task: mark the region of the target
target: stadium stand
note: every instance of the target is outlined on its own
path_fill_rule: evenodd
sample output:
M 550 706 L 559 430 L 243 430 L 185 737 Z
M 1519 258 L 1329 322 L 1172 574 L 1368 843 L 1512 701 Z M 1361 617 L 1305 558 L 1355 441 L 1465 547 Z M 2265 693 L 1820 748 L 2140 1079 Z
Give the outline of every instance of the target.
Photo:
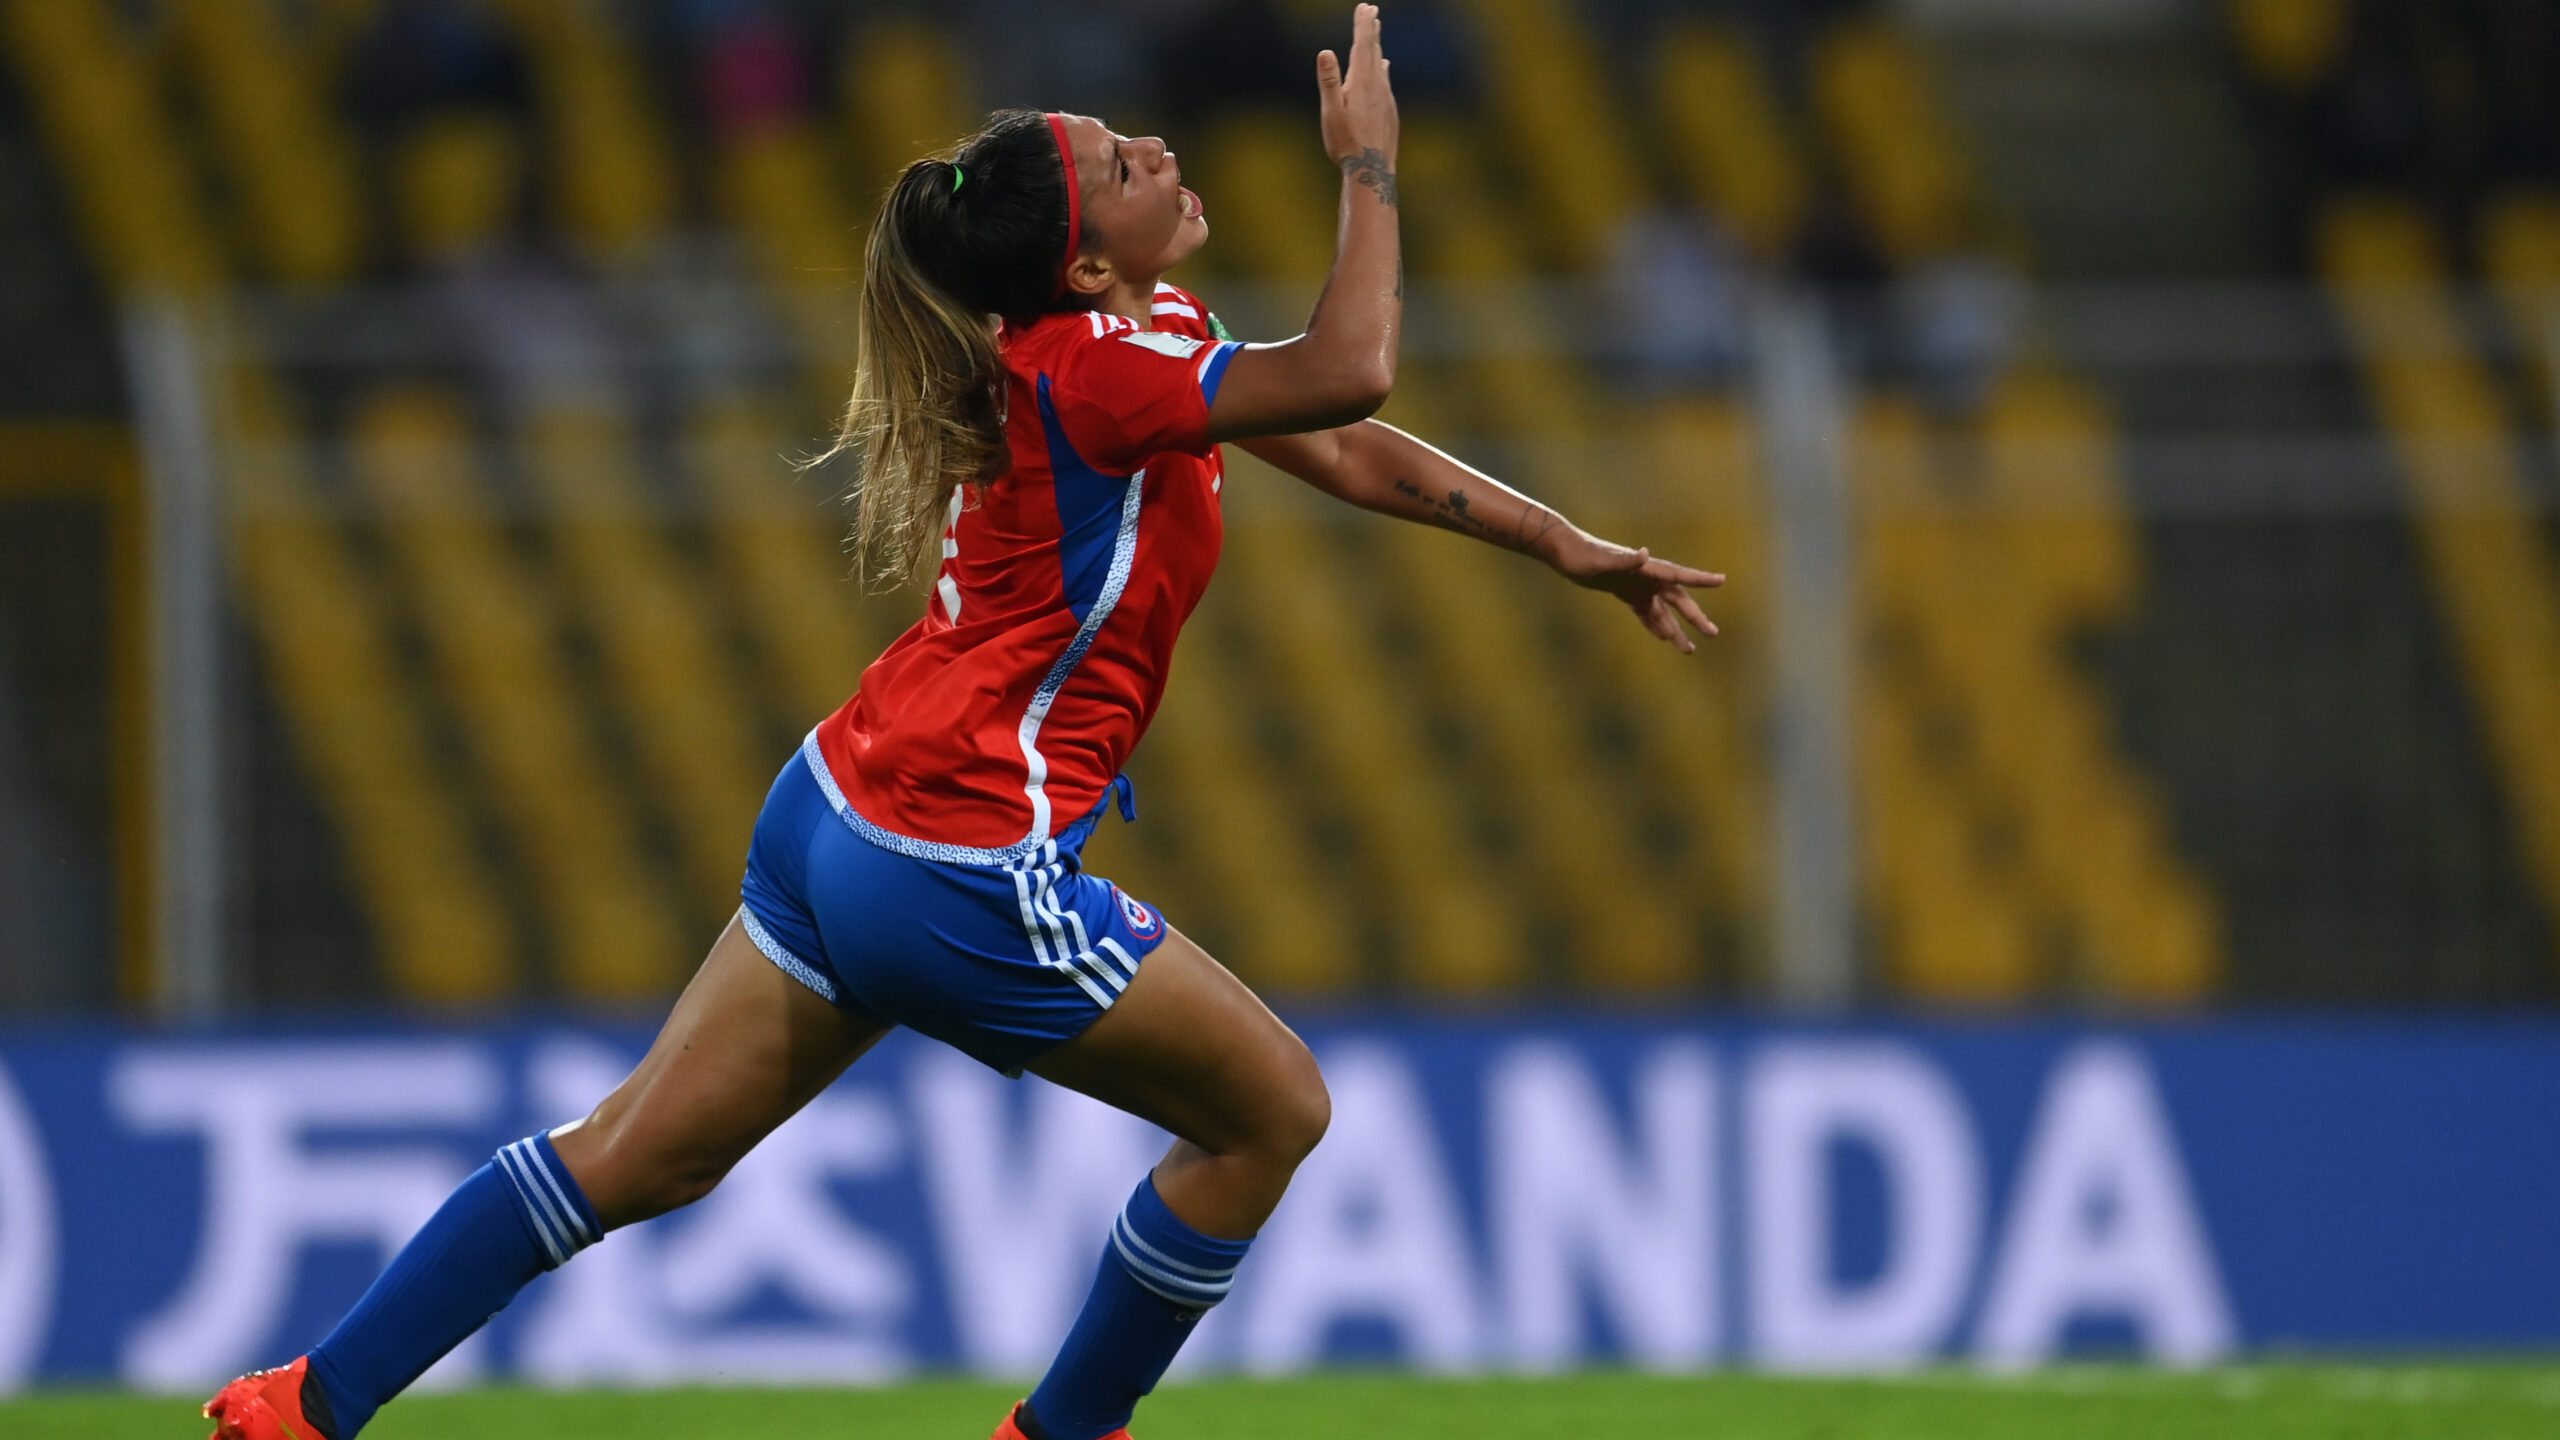
M 2560 731 L 2560 567 L 2533 515 L 2496 385 L 2448 292 L 2449 271 L 2429 217 L 2413 202 L 2375 196 L 2336 200 L 2324 214 L 2316 240 L 2319 265 L 2365 363 L 2367 380 L 2398 455 L 2418 536 L 2522 838 L 2524 855 L 2547 904 L 2560 908 L 2560 758 L 2548 741 Z
M 2011 285 L 2025 244 L 1928 46 L 1900 21 L 1852 4 L 1797 23 L 1644 4 L 1589 12 L 1560 0 L 1468 0 L 1434 8 L 1464 72 L 1407 105 L 1404 168 L 1416 338 L 1388 414 L 1587 520 L 1735 572 L 1708 664 L 1677 664 L 1605 603 L 1444 535 L 1312 518 L 1286 483 L 1235 457 L 1229 557 L 1140 760 L 1150 824 L 1096 841 L 1096 863 L 1196 927 L 1255 981 L 1300 995 L 1753 992 L 1768 964 L 1767 500 L 1745 375 L 1752 285 L 1773 274 L 1830 295 L 1862 400 L 1847 436 L 1851 478 L 1868 501 L 1859 775 L 1878 992 L 1955 1003 L 2202 1001 L 2228 982 L 2227 911 L 2278 902 L 2218 893 L 2240 871 L 2181 853 L 2205 771 L 2136 760 L 2126 715 L 2183 678 L 2096 671 L 2092 644 L 2143 625 L 2164 582 L 2136 492 L 2117 375 L 2074 370 L 2033 325 L 1979 357 L 1925 354 L 1909 315 L 1951 274 Z M 829 496 L 842 475 L 791 476 L 842 400 L 863 225 L 886 178 L 1000 98 L 950 13 L 844 17 L 746 6 L 724 19 L 558 0 L 496 0 L 477 11 L 526 83 L 431 94 L 393 113 L 363 89 L 396 5 L 18 0 L 0 32 L 98 267 L 117 295 L 253 293 L 222 399 L 241 454 L 234 579 L 266 687 L 334 832 L 389 986 L 415 999 L 473 1001 L 528 987 L 611 999 L 667 985 L 736 878 L 736 842 L 778 755 L 913 613 L 912 596 L 859 592 Z M 2535 737 L 2560 727 L 2560 587 L 2520 430 L 2551 423 L 2560 223 L 2546 179 L 2481 167 L 2438 204 L 2470 233 L 2499 330 L 2471 326 L 2456 268 L 2410 200 L 2317 207 L 2312 250 L 2407 481 L 2417 536 L 2505 808 L 2546 909 L 2560 905 L 2560 773 Z M 1187 284 L 1274 326 L 1300 315 L 1332 256 L 1332 187 L 1299 113 L 1256 95 L 1175 137 L 1209 195 L 1219 242 Z M 2320 145 L 2321 108 L 2365 55 L 2368 9 L 2334 0 L 2233 0 L 2225 39 L 2282 143 Z M 1730 311 L 1669 361 L 1635 344 L 1659 237 L 1672 234 Z M 359 325 L 315 349 L 293 327 L 388 280 L 429 297 L 445 330 L 386 341 Z M 500 280 L 586 316 L 596 356 L 529 321 L 512 340 L 471 328 Z M 572 864 L 551 855 L 572 811 L 605 797 L 628 852 Z M 750 302 L 696 330 L 651 308 L 696 283 Z
M 1781 257 L 1796 240 L 1808 204 L 1810 185 L 1800 137 L 1780 107 L 1758 48 L 1748 34 L 1726 27 L 1681 22 L 1672 27 L 1657 46 L 1652 91 L 1655 109 L 1669 142 L 1669 156 L 1690 191 L 1757 256 Z
M 649 793 L 661 799 L 703 913 L 728 910 L 738 882 L 740 858 L 771 774 L 748 678 L 734 662 L 718 625 L 723 609 L 669 542 L 649 497 L 641 491 L 638 459 L 624 419 L 607 408 L 562 408 L 529 416 L 518 439 L 519 465 L 543 493 L 553 550 L 589 633 L 595 637 L 612 698 L 634 741 Z
M 1518 158 L 1513 173 L 1524 186 L 1528 202 L 1514 217 L 1545 237 L 1547 254 L 1568 269 L 1588 269 L 1605 257 L 1618 225 L 1650 190 L 1637 164 L 1640 151 L 1625 143 L 1632 132 L 1588 30 L 1557 0 L 1471 0 L 1465 11 L 1474 22 L 1496 146 Z
M 1925 64 L 1902 35 L 1883 21 L 1855 19 L 1836 24 L 1817 41 L 1809 62 L 1811 103 L 1870 230 L 1891 258 L 1906 263 L 1947 252 L 1968 241 L 1980 208 L 1970 165 L 1937 100 Z
M 545 578 L 517 556 L 487 497 L 475 436 L 458 398 L 430 386 L 394 388 L 369 398 L 352 417 L 346 437 L 350 469 L 381 517 L 386 542 L 426 640 L 438 680 L 455 707 L 512 841 L 511 856 L 535 884 L 565 989 L 599 998 L 630 998 L 662 991 L 683 975 L 684 939 L 674 907 L 651 877 L 630 792 L 615 785 L 561 659 L 563 619 Z
M 1404 666 L 1378 643 L 1369 620 L 1354 607 L 1359 580 L 1331 530 L 1279 516 L 1239 528 L 1221 566 L 1238 609 L 1257 620 L 1250 640 L 1271 689 L 1295 695 L 1294 716 L 1317 792 L 1349 810 L 1357 836 L 1354 868 L 1365 900 L 1390 937 L 1391 973 L 1403 984 L 1424 994 L 1483 994 L 1523 983 L 1532 972 L 1526 919 L 1461 824 L 1472 806 L 1434 757 L 1440 749 L 1416 703 L 1419 698 Z
M 210 152 L 235 198 L 239 248 L 268 279 L 313 288 L 346 281 L 361 263 L 364 240 L 355 155 L 313 84 L 310 68 L 268 0 L 187 0 L 175 7 L 175 29 L 193 88 L 213 131 Z
M 1456 546 L 1427 535 L 1395 531 L 1382 535 L 1403 585 L 1401 604 L 1424 614 L 1446 691 L 1466 697 L 1483 730 L 1492 767 L 1512 793 L 1505 803 L 1520 819 L 1525 867 L 1519 878 L 1570 926 L 1577 980 L 1604 990 L 1646 990 L 1698 983 L 1695 919 L 1640 844 L 1633 817 L 1642 811 L 1599 764 L 1575 701 L 1593 688 L 1571 656 L 1537 644 L 1541 614 L 1569 615 L 1580 597 L 1540 595 L 1535 587 L 1554 583 L 1479 546 Z M 1540 344 L 1541 336 L 1569 320 L 1544 312 L 1527 288 L 1528 267 L 1469 147 L 1454 126 L 1419 117 L 1407 127 L 1401 163 L 1404 181 L 1430 202 L 1418 208 L 1409 249 L 1416 269 L 1435 280 L 1469 285 L 1475 302 L 1448 316 L 1461 349 L 1478 356 L 1449 374 L 1406 382 L 1402 402 L 1427 434 L 1477 433 L 1512 441 L 1522 462 L 1516 481 L 1589 516 L 1584 500 L 1605 489 L 1592 474 L 1606 425 L 1603 397 Z M 1435 408 L 1460 423 L 1425 420 Z
M 2209 991 L 2221 972 L 2219 925 L 2201 880 L 2176 854 L 2159 802 L 2116 753 L 2104 703 L 2070 657 L 2074 636 L 2125 619 L 2140 572 L 2140 552 L 2114 471 L 2115 428 L 2084 388 L 2022 359 L 1991 382 L 1978 414 L 1940 421 L 1890 399 L 1870 403 L 1854 462 L 1865 521 L 1862 598 L 1880 641 L 1859 750 L 1872 773 L 1865 861 L 1900 989 L 1917 997 L 1983 1003 L 2058 991 L 2153 1003 L 2193 1000 Z M 1848 20 L 1817 39 L 1809 60 L 1812 106 L 1866 225 L 1896 264 L 1912 268 L 1985 242 L 1990 210 L 1918 52 L 1881 21 Z
M 417 699 L 400 676 L 395 637 L 382 600 L 300 462 L 300 437 L 272 380 L 246 361 L 232 375 L 237 445 L 257 462 L 238 467 L 236 576 L 303 760 L 330 800 L 389 976 L 399 994 L 436 1003 L 487 1000 L 515 987 L 514 953 L 501 903 L 449 779 L 433 762 Z M 103 6 L 72 4 L 16 4 L 6 11 L 22 81 L 44 103 L 96 253 L 111 258 L 113 280 L 129 294 L 203 293 L 220 277 L 220 256 L 138 52 Z M 271 199 L 257 207 L 251 246 L 275 273 L 310 281 L 342 260 L 347 221 L 318 212 L 345 192 L 329 187 L 325 146 L 284 142 L 274 113 L 293 117 L 301 72 L 273 48 L 282 42 L 254 22 L 243 45 L 254 61 L 201 39 L 208 17 L 190 15 L 191 57 L 208 71 L 238 64 L 245 73 L 203 82 L 217 114 L 235 104 L 247 113 L 223 127 L 243 155 L 244 192 Z M 297 217 L 274 197 L 307 182 L 314 216 Z
M 334 513 L 306 468 L 304 449 L 266 378 L 244 368 L 234 401 L 244 462 L 235 496 L 237 590 L 260 637 L 267 669 L 293 722 L 303 761 L 333 800 L 391 985 L 404 998 L 453 1003 L 493 1000 L 519 987 L 517 951 L 495 880 L 477 846 L 455 777 L 439 762 L 419 699 L 406 680 L 378 581 L 348 549 Z
M 604 9 L 575 0 L 499 0 L 531 57 L 549 152 L 544 170 L 557 190 L 555 200 L 566 231 L 596 263 L 613 267 L 640 258 L 667 230 L 677 202 L 677 180 L 669 159 L 658 108 L 650 103 L 639 68 L 623 33 Z

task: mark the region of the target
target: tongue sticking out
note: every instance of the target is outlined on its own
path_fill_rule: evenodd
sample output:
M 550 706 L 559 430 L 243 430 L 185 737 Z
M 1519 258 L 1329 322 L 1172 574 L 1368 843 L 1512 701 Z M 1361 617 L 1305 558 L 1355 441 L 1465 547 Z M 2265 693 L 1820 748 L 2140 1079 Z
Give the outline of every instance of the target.
M 1202 215 L 1204 211 L 1203 203 L 1197 194 L 1185 188 L 1180 191 L 1180 212 L 1183 218 L 1196 218 Z

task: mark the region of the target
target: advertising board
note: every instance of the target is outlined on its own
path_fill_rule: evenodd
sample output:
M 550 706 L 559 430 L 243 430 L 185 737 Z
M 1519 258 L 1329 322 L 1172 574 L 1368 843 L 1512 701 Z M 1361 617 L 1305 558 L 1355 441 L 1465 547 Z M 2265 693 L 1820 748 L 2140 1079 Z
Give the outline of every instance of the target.
M 2004 1367 L 2097 1353 L 2188 1365 L 2253 1351 L 2553 1347 L 2560 1334 L 2560 1028 L 2545 1023 L 2242 1021 L 2108 1028 L 2039 1024 L 1789 1027 L 1714 1019 L 1445 1020 L 1400 1016 L 1306 1022 L 1335 1096 L 1333 1127 L 1181 1364 L 1268 1373 L 1343 1362 L 1460 1371 L 1572 1367 L 1880 1369 L 1957 1359 Z M 0 1034 L 0 1385 L 106 1382 L 185 1392 L 296 1354 L 320 1336 L 386 1257 L 495 1146 L 581 1113 L 637 1059 L 646 1029 L 581 1022 L 470 1028 L 262 1029 L 191 1035 L 109 1030 Z M 535 1286 L 429 1381 L 511 1378 L 546 1385 L 883 1380 L 920 1370 L 1036 1374 L 1073 1316 L 1116 1208 L 1165 1141 L 1150 1127 L 1035 1081 L 1013 1082 L 905 1034 L 885 1043 L 690 1210 L 616 1234 Z

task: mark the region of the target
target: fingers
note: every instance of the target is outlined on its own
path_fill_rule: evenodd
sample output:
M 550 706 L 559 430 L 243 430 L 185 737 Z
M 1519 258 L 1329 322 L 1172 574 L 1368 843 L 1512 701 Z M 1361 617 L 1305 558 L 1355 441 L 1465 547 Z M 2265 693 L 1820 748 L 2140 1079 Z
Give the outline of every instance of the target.
M 1359 4 L 1354 11 L 1354 36 L 1351 52 L 1351 61 L 1354 66 L 1364 68 L 1376 66 L 1383 61 L 1380 39 L 1379 9 L 1373 4 Z
M 1644 573 L 1649 578 L 1673 584 L 1711 588 L 1722 585 L 1726 577 L 1721 572 L 1711 572 L 1666 561 L 1654 560 L 1645 565 Z
M 1338 100 L 1342 84 L 1342 71 L 1340 61 L 1331 49 L 1320 51 L 1317 60 L 1317 75 L 1321 97 L 1329 102 Z
M 1671 604 L 1690 625 L 1701 634 L 1712 637 L 1720 633 L 1717 627 L 1685 589 L 1673 588 L 1667 592 Z
M 1660 621 L 1660 634 L 1681 654 L 1695 653 L 1696 645 L 1687 632 L 1683 630 L 1668 605 L 1657 599 L 1651 613 Z
M 1654 636 L 1684 651 L 1693 648 L 1673 618 L 1658 592 L 1634 602 L 1632 606 L 1638 618 Z

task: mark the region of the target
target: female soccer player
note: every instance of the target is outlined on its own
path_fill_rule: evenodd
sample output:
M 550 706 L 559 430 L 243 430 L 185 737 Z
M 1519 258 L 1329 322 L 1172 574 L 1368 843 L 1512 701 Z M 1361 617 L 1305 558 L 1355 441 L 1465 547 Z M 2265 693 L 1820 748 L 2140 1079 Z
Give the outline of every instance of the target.
M 1231 343 L 1193 296 L 1158 280 L 1207 238 L 1202 208 L 1166 147 L 1079 116 L 1001 113 L 950 158 L 919 161 L 897 179 L 868 241 L 856 376 L 839 446 L 861 452 L 857 532 L 864 550 L 933 577 L 925 616 L 867 669 L 852 700 L 816 728 L 774 785 L 751 842 L 742 906 L 633 1074 L 586 1118 L 507 1146 L 448 1200 L 330 1336 L 301 1361 L 232 1382 L 206 1408 L 223 1440 L 350 1440 L 378 1408 L 545 1272 L 613 1229 L 690 1203 L 895 1025 L 909 1025 L 1011 1075 L 1028 1071 L 1141 1116 L 1179 1137 L 1115 1222 L 1092 1289 L 1050 1372 L 996 1429 L 997 1440 L 1090 1440 L 1119 1434 L 1198 1319 L 1228 1292 L 1237 1264 L 1329 1120 L 1329 1097 L 1307 1048 L 1240 983 L 1150 908 L 1080 868 L 1079 849 L 1100 819 L 1159 700 L 1177 633 L 1208 582 L 1221 542 L 1219 441 L 1232 440 L 1333 496 L 1535 555 L 1573 581 L 1617 595 L 1657 635 L 1685 652 L 1713 629 L 1686 589 L 1721 579 L 1590 537 L 1550 510 L 1369 417 L 1389 395 L 1400 326 L 1395 110 L 1374 6 L 1358 6 L 1348 64 L 1318 56 L 1322 142 L 1343 171 L 1338 260 L 1302 336 L 1272 346 Z

